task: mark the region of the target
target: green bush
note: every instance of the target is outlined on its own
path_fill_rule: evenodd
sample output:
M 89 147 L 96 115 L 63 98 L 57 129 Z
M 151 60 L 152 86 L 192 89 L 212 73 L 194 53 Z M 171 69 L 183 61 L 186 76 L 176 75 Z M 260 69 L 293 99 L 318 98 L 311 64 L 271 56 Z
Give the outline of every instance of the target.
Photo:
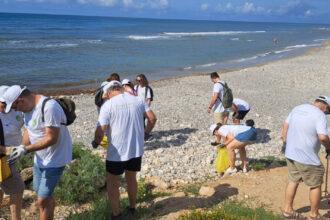
M 67 166 L 59 183 L 55 191 L 55 197 L 63 204 L 82 203 L 86 202 L 91 201 L 99 197 L 99 189 L 105 181 L 105 167 L 104 163 L 101 158 L 97 156 L 92 154 L 90 150 L 84 149 L 78 145 L 74 145 L 73 150 L 73 156 L 74 162 Z
M 265 220 L 263 219 L 272 220 L 280 220 L 281 217 L 273 213 L 268 211 L 263 208 L 252 208 L 245 204 L 240 202 L 228 201 L 230 202 L 224 202 L 220 207 L 210 208 L 212 209 L 193 211 L 178 218 L 181 220 L 205 220 L 203 219 L 214 220 L 222 219 L 231 220 Z

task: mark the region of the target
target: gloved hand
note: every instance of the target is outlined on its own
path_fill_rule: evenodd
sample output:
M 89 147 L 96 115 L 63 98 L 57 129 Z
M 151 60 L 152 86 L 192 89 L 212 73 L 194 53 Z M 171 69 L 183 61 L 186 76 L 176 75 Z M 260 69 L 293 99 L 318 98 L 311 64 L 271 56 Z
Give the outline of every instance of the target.
M 326 152 L 326 159 L 330 159 L 330 149 L 327 149 Z
M 152 136 L 148 133 L 145 133 L 144 136 L 144 140 L 146 141 L 150 139 L 151 137 Z
M 92 147 L 95 149 L 100 145 L 94 140 L 91 142 Z
M 18 159 L 24 155 L 27 154 L 27 150 L 26 150 L 24 145 L 21 145 L 13 147 L 12 152 L 9 157 L 8 163 L 9 162 L 11 164 Z
M 286 142 L 283 142 L 282 148 L 281 149 L 281 153 L 285 154 L 286 146 Z
M 226 147 L 225 146 L 225 144 L 223 143 L 221 143 L 217 146 L 220 148 Z

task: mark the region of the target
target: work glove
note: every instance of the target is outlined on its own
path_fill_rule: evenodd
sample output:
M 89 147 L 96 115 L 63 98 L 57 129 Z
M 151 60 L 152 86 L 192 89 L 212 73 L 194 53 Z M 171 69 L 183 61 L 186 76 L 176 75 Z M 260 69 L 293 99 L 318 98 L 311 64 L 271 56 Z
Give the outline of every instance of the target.
M 94 140 L 91 142 L 92 147 L 95 149 L 100 145 Z
M 16 160 L 23 156 L 27 154 L 27 150 L 26 150 L 24 145 L 21 145 L 13 147 L 12 152 L 9 157 L 9 161 L 8 159 L 9 164 L 13 164 Z
M 330 159 L 330 149 L 327 149 L 326 152 L 326 159 Z

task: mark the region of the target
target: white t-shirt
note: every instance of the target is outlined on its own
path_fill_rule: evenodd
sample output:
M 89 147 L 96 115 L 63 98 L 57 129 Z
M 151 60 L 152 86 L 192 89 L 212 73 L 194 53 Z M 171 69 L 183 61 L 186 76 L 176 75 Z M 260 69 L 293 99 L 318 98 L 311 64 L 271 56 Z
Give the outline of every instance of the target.
M 21 129 L 23 125 L 23 113 L 18 111 L 11 110 L 9 113 L 5 114 L 0 112 L 0 117 L 2 122 L 4 135 L 5 145 L 8 146 L 16 146 L 20 145 L 22 140 L 22 136 Z
M 218 83 L 214 83 L 213 89 L 213 93 L 218 93 L 218 97 L 215 103 L 212 108 L 213 112 L 224 112 L 225 110 L 223 106 L 221 101 L 223 98 L 224 89 L 221 83 L 225 84 L 225 82 L 221 81 L 220 82 L 222 83 L 216 82 Z
M 107 161 L 126 161 L 143 155 L 144 151 L 144 113 L 150 111 L 148 106 L 142 98 L 125 93 L 124 93 L 111 98 L 104 103 L 101 108 L 98 121 L 99 125 L 109 125 L 108 137 L 109 143 L 107 154 Z
M 219 128 L 218 133 L 222 136 L 226 137 L 229 133 L 230 134 L 235 137 L 236 136 L 240 133 L 244 132 L 252 128 L 250 126 L 242 125 L 224 125 Z
M 247 102 L 243 100 L 238 98 L 234 98 L 233 101 L 233 102 L 237 107 L 239 112 L 240 111 L 246 111 L 250 110 L 249 102 L 248 104 Z
M 135 91 L 137 91 L 137 95 L 142 98 L 145 99 L 149 99 L 151 98 L 151 94 L 150 89 L 147 89 L 147 87 L 142 87 L 139 85 L 135 85 L 134 88 Z M 147 91 L 147 96 L 146 94 Z
M 63 110 L 59 104 L 53 99 L 46 102 L 44 110 L 44 116 L 45 122 L 42 122 L 42 103 L 46 98 L 45 96 L 41 96 L 41 97 L 34 109 L 30 112 L 24 114 L 24 124 L 28 132 L 29 138 L 32 145 L 43 138 L 45 134 L 45 127 L 55 127 L 60 128 L 58 139 L 56 144 L 35 152 L 34 162 L 38 167 L 43 168 L 52 168 L 61 167 L 71 162 L 72 158 L 72 141 L 67 127 L 60 123 L 66 123 L 66 117 Z
M 321 163 L 318 155 L 320 148 L 320 142 L 318 136 L 320 134 L 327 135 L 328 131 L 327 126 L 327 120 L 325 114 L 318 108 L 313 105 L 309 104 L 304 104 L 298 106 L 293 109 L 287 118 L 285 122 L 289 124 L 287 135 L 285 156 L 288 158 L 303 164 L 312 165 L 320 165 Z

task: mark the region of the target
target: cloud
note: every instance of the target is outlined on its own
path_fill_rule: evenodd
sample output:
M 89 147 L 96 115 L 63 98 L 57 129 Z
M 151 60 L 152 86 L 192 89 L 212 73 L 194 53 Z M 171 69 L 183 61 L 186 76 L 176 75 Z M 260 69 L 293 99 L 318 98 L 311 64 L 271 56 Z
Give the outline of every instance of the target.
M 233 5 L 231 2 L 224 4 L 218 4 L 216 8 L 216 11 L 223 13 L 227 13 L 244 14 L 265 14 L 269 13 L 269 10 L 265 9 L 264 7 L 258 6 L 251 2 L 245 2 L 244 4 L 240 5 Z
M 276 13 L 279 15 L 286 15 L 303 16 L 311 16 L 315 13 L 312 13 L 312 10 L 315 8 L 302 0 L 290 0 L 284 5 L 280 7 L 276 10 Z
M 148 0 L 147 3 L 148 6 L 153 9 L 167 9 L 169 7 L 169 3 L 168 0 Z
M 82 4 L 91 4 L 103 6 L 112 7 L 116 5 L 117 4 L 117 0 L 76 0 L 77 3 Z
M 200 7 L 202 11 L 207 11 L 209 7 L 209 4 L 205 3 L 203 3 L 203 5 L 202 3 Z

